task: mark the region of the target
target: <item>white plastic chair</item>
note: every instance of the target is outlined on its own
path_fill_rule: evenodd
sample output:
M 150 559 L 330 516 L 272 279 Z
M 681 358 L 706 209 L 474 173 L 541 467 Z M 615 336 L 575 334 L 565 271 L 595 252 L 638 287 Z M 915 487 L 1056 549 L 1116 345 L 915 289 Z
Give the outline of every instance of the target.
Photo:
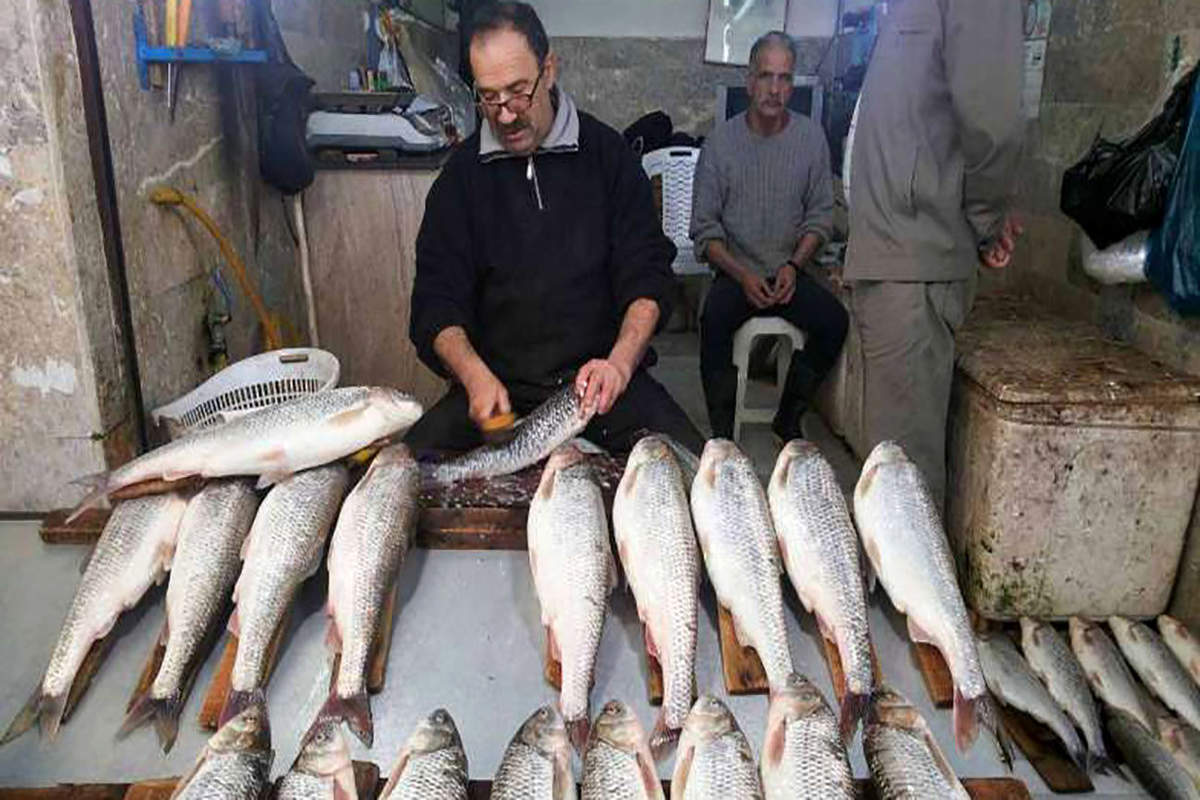
M 742 325 L 733 336 L 733 362 L 737 370 L 737 386 L 733 433 L 734 442 L 740 441 L 741 428 L 744 423 L 768 423 L 772 421 L 777 408 L 749 408 L 745 403 L 750 357 L 753 341 L 760 336 L 771 335 L 783 337 L 777 358 L 777 384 L 781 396 L 793 352 L 804 349 L 806 334 L 780 317 L 754 317 Z
M 677 248 L 677 254 L 672 264 L 673 271 L 678 275 L 705 275 L 709 273 L 708 265 L 697 261 L 692 240 L 689 236 L 694 172 L 700 152 L 698 148 L 684 147 L 668 147 L 646 153 L 642 159 L 643 168 L 649 177 L 661 176 L 662 188 L 662 225 L 664 233 L 670 238 Z

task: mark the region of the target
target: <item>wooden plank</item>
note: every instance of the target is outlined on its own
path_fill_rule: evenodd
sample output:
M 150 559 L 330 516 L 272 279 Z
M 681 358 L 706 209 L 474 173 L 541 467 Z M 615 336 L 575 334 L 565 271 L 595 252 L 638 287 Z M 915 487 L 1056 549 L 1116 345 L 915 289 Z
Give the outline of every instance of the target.
M 647 652 L 647 670 L 649 697 L 650 704 L 656 706 L 661 706 L 664 698 L 664 680 L 661 665 L 657 658 L 650 656 Z
M 915 659 L 933 705 L 937 708 L 948 708 L 953 707 L 954 689 L 952 676 L 940 652 L 934 646 L 922 643 L 913 643 Z
M 217 671 L 205 695 L 199 717 L 200 728 L 208 730 L 216 730 L 219 724 L 220 714 L 231 691 L 232 672 L 236 658 L 238 643 L 237 636 L 229 634 Z M 263 683 L 264 688 L 269 682 L 274 670 L 283 638 L 288 626 L 293 608 L 289 605 L 270 643 L 267 655 L 266 674 Z
M 826 662 L 829 670 L 837 704 L 841 705 L 845 692 L 845 677 L 840 655 L 835 643 L 831 641 L 822 635 L 818 634 L 821 641 Z M 870 646 L 873 676 L 875 686 L 881 685 L 885 682 L 873 641 Z
M 83 512 L 79 518 L 68 524 L 65 519 L 73 512 L 70 508 L 52 511 L 45 516 L 39 531 L 40 538 L 47 544 L 94 544 L 99 537 L 111 513 L 109 509 L 92 508 Z
M 737 640 L 732 616 L 724 606 L 718 606 L 718 623 L 725 688 L 730 695 L 765 694 L 770 687 L 760 659 L 752 647 L 742 647 Z
M 1060 740 L 1044 725 L 1021 711 L 1001 705 L 1000 710 L 1001 721 L 1013 741 L 1038 773 L 1051 791 L 1058 793 L 1071 793 L 1092 792 L 1094 788 L 1089 776 L 1077 767 L 1067 754 Z
M 167 778 L 143 781 L 130 785 L 124 796 L 124 800 L 169 800 L 179 780 L 178 777 Z
M 526 520 L 528 511 L 524 508 L 435 508 L 427 507 L 422 509 L 419 519 L 416 541 L 417 546 L 433 549 L 472 550 L 527 550 Z
M 128 787 L 124 784 L 113 784 L 60 784 L 48 787 L 24 788 L 18 787 L 0 788 L 0 800 L 122 800 Z
M 556 690 L 561 692 L 562 684 L 562 667 L 561 662 L 554 658 L 551 651 L 549 635 L 549 631 L 547 629 L 544 663 L 544 677 L 548 684 Z
M 984 779 L 962 779 L 962 783 L 973 800 L 1032 800 L 1028 790 L 1020 780 L 1007 778 L 988 778 Z M 492 781 L 472 780 L 468 786 L 468 800 L 489 800 Z M 857 796 L 863 800 L 877 800 L 878 796 L 870 780 L 857 779 Z M 670 797 L 670 781 L 665 779 L 662 783 L 665 796 Z

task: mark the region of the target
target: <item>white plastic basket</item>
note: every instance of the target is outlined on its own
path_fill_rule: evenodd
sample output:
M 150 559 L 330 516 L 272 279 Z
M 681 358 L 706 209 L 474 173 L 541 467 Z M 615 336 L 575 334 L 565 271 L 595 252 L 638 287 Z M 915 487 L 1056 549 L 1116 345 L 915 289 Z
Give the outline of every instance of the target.
M 172 439 L 179 438 L 190 432 L 304 395 L 333 388 L 338 382 L 341 366 L 333 353 L 313 348 L 285 348 L 264 353 L 241 360 L 220 371 L 195 389 L 177 400 L 153 410 L 152 417 L 157 425 L 165 423 Z

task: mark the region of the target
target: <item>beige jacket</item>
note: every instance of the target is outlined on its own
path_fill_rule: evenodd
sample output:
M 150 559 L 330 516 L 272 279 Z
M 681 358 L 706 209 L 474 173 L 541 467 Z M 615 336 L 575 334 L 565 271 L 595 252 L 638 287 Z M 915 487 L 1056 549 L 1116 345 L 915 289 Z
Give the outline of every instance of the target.
M 978 265 L 978 248 L 998 233 L 1014 189 L 1024 127 L 1021 105 L 1023 53 L 1023 3 L 1019 0 L 892 0 L 873 54 L 863 90 L 852 154 L 853 178 L 850 189 L 850 233 L 845 275 L 849 280 L 944 281 L 966 279 Z

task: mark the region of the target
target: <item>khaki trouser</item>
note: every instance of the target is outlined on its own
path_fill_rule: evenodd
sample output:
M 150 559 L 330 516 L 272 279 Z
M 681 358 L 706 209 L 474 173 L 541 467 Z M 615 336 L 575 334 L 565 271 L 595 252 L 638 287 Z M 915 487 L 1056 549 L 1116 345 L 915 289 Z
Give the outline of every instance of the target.
M 870 449 L 883 440 L 897 441 L 923 472 L 939 508 L 944 508 L 946 477 L 946 429 L 955 359 L 954 335 L 967 315 L 974 298 L 975 278 L 951 282 L 903 282 L 859 281 L 852 286 L 851 303 L 862 344 L 864 367 L 864 393 L 863 416 L 865 445 Z

